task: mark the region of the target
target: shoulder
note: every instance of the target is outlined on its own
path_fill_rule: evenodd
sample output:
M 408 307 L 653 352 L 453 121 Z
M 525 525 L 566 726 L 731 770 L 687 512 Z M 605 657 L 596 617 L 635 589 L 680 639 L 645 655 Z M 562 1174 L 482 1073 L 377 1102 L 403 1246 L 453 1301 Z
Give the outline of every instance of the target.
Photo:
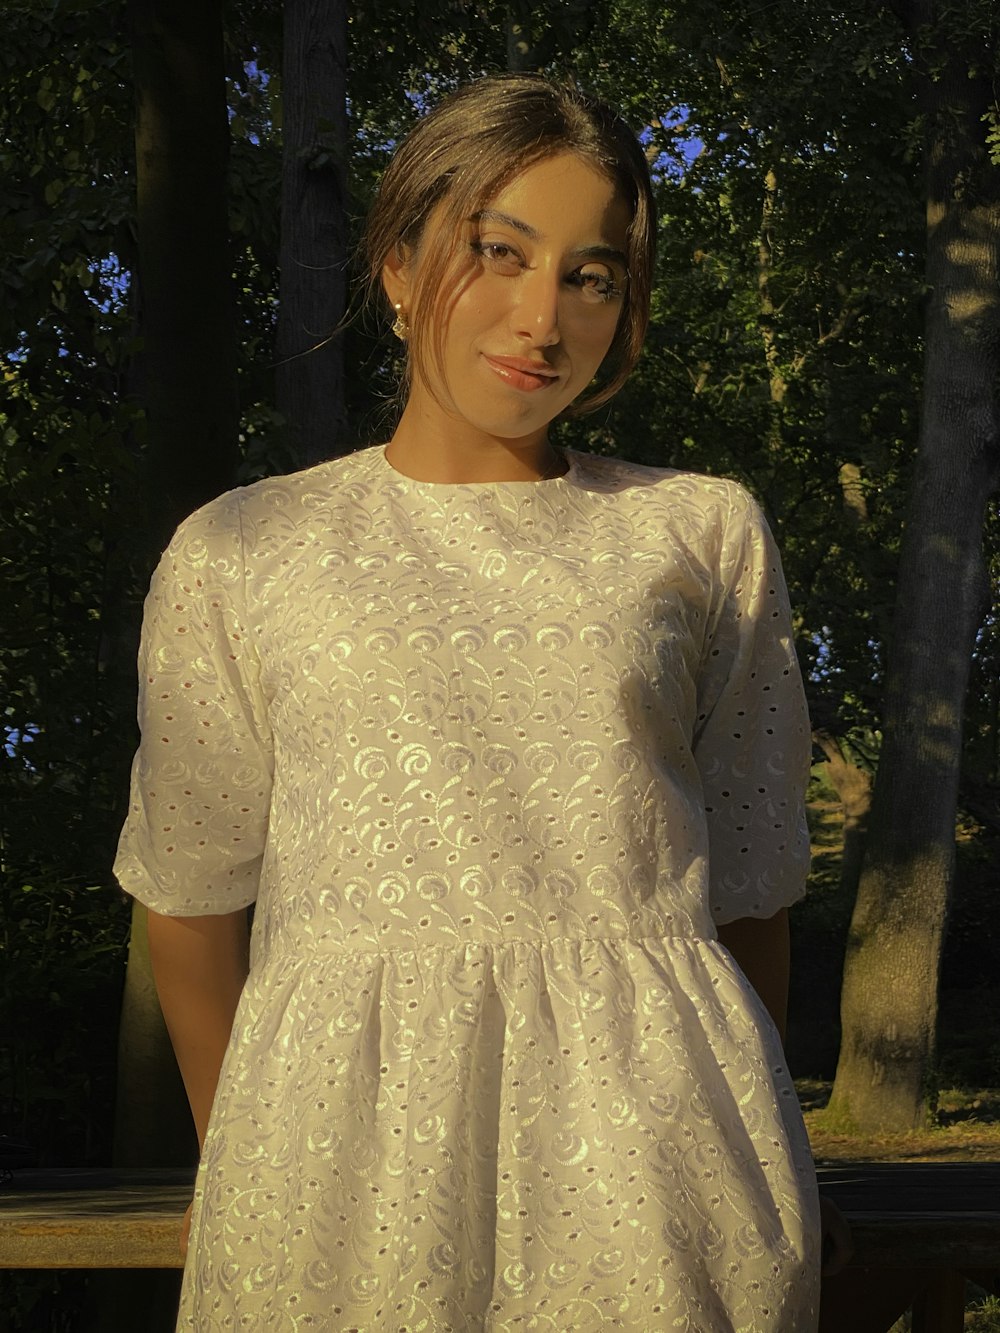
M 611 506 L 628 508 L 673 531 L 683 528 L 700 533 L 705 540 L 721 540 L 727 532 L 731 534 L 757 527 L 764 522 L 760 507 L 747 488 L 730 479 L 666 467 L 655 467 L 616 457 L 605 457 L 569 450 L 576 485 L 607 497 Z
M 320 517 L 328 522 L 331 508 L 342 502 L 356 501 L 374 477 L 377 447 L 363 450 L 292 473 L 262 479 L 226 492 L 200 507 L 180 524 L 170 545 L 170 551 L 189 551 L 200 547 L 249 549 L 274 538 L 287 540 L 304 526 L 314 525 Z

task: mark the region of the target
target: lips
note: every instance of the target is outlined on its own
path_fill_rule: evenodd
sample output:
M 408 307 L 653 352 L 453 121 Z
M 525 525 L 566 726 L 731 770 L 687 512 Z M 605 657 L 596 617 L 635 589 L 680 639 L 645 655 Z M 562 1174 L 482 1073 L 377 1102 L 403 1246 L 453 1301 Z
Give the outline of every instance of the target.
M 546 363 L 514 356 L 500 356 L 485 354 L 485 360 L 494 372 L 510 386 L 525 391 L 534 391 L 546 388 L 556 383 L 559 378 L 559 373 Z

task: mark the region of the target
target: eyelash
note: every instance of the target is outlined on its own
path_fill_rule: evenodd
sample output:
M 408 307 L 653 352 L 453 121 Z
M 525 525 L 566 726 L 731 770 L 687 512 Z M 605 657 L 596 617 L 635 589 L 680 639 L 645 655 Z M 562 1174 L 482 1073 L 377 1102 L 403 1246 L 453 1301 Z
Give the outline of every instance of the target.
M 603 304 L 622 293 L 622 289 L 612 276 L 598 273 L 586 274 L 578 269 L 568 275 L 567 282 L 581 291 L 594 292 Z M 522 258 L 513 247 L 504 242 L 486 242 L 476 239 L 470 242 L 471 251 L 480 258 L 488 262 L 501 263 L 516 263 L 520 269 L 526 267 Z M 501 251 L 507 252 L 502 257 L 490 252 Z M 588 283 L 587 278 L 597 279 L 596 283 Z

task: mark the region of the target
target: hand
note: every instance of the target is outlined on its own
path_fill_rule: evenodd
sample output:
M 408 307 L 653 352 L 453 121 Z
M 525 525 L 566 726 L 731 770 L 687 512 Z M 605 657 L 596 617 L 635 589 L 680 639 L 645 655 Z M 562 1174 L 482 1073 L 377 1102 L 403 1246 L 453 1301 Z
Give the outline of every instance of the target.
M 825 1277 L 838 1273 L 848 1264 L 854 1253 L 854 1248 L 848 1223 L 839 1209 L 830 1198 L 820 1194 L 821 1231 L 821 1274 Z
M 179 1241 L 179 1247 L 182 1258 L 186 1258 L 188 1248 L 192 1214 L 193 1204 L 193 1200 L 188 1206 L 184 1215 Z

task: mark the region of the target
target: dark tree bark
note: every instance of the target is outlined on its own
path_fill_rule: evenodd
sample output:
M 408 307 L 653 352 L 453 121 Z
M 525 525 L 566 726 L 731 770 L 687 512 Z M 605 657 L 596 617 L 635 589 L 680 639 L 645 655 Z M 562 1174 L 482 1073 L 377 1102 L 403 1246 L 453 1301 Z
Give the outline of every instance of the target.
M 963 34 L 952 31 L 940 0 L 901 1 L 898 8 L 910 22 L 917 59 L 925 65 L 918 89 L 926 124 L 927 286 L 925 376 L 919 446 L 900 561 L 887 687 L 884 741 L 874 789 L 865 860 L 848 943 L 842 998 L 843 1044 L 830 1108 L 863 1128 L 908 1129 L 925 1123 L 930 1105 L 940 954 L 952 880 L 963 705 L 975 635 L 987 605 L 988 588 L 981 550 L 986 503 L 1000 481 L 1000 178 L 989 162 L 983 118 L 993 97 L 987 68 L 996 60 L 996 37 L 982 5 L 982 27 L 967 22 Z
M 223 55 L 222 0 L 130 0 L 136 106 L 136 159 L 141 351 L 141 396 L 146 412 L 152 522 L 159 545 L 181 518 L 232 485 L 238 460 L 239 411 L 237 398 L 235 309 L 227 206 L 228 132 Z
M 222 0 L 129 0 L 136 106 L 136 165 L 141 354 L 135 383 L 146 414 L 147 521 L 132 530 L 131 541 L 154 557 L 182 517 L 233 484 L 238 456 L 235 315 L 227 209 L 228 128 L 223 57 Z M 188 1109 L 150 976 L 143 907 L 135 904 L 121 1020 L 114 1157 L 120 1165 L 160 1165 L 191 1161 L 194 1142 Z
M 282 125 L 283 149 L 280 264 L 280 299 L 277 344 L 277 404 L 288 425 L 291 446 L 304 466 L 346 451 L 343 338 L 336 333 L 345 313 L 347 246 L 346 197 L 347 122 L 346 93 L 347 11 L 345 0 L 285 0 L 284 16 L 283 99 Z
M 135 127 L 138 273 L 132 276 L 139 294 L 138 329 L 142 345 L 130 382 L 145 411 L 145 514 L 132 516 L 126 539 L 139 559 L 156 557 L 180 519 L 233 484 L 239 457 L 235 303 L 229 238 L 227 184 L 229 137 L 225 89 L 222 0 L 129 0 L 136 112 Z M 147 946 L 145 908 L 135 905 L 120 1024 L 114 1148 L 116 1164 L 151 1166 L 193 1163 L 198 1153 L 192 1122 L 153 984 Z M 175 1274 L 118 1274 L 99 1277 L 91 1291 L 98 1326 L 143 1327 L 154 1333 L 172 1329 L 179 1285 Z

